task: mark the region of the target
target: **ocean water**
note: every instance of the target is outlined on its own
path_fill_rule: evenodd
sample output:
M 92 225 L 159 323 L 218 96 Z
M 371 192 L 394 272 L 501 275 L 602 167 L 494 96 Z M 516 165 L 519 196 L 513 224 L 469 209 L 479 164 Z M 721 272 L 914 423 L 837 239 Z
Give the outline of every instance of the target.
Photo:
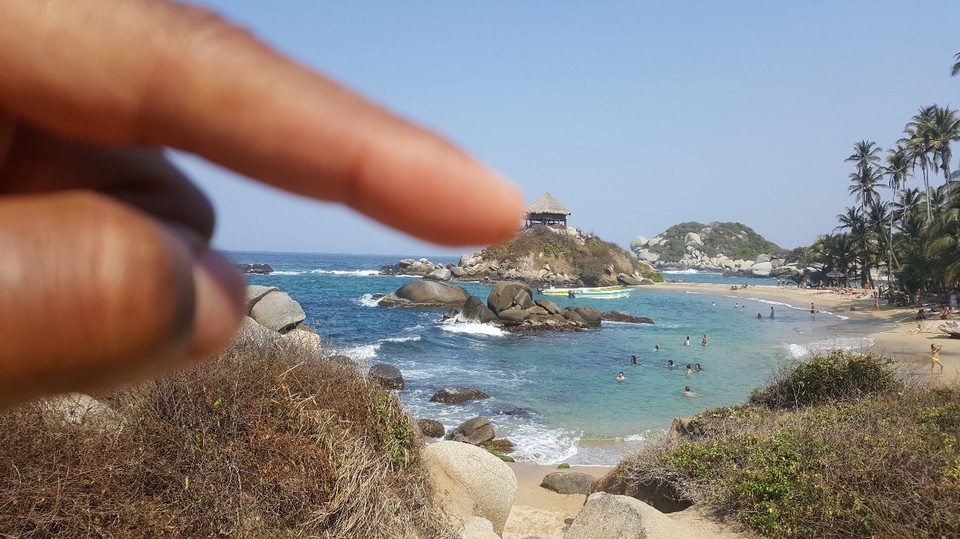
M 807 308 L 794 309 L 782 303 L 698 292 L 684 292 L 647 287 L 634 290 L 629 298 L 606 299 L 551 297 L 559 306 L 581 305 L 651 317 L 653 326 L 604 322 L 599 330 L 515 335 L 488 326 L 442 322 L 442 310 L 390 309 L 377 307 L 371 294 L 392 292 L 415 277 L 377 275 L 378 268 L 411 256 L 258 253 L 230 252 L 236 262 L 271 264 L 274 274 L 248 276 L 251 284 L 278 286 L 300 302 L 307 314 L 307 323 L 317 329 L 328 351 L 348 354 L 365 367 L 377 362 L 392 364 L 402 371 L 406 385 L 399 397 L 413 416 L 440 420 L 448 429 L 479 415 L 490 417 L 498 437 L 507 437 L 517 445 L 514 458 L 548 464 L 614 464 L 649 438 L 664 433 L 675 416 L 689 417 L 707 408 L 742 403 L 753 389 L 764 385 L 777 370 L 812 352 L 837 347 L 853 349 L 869 345 L 868 327 L 849 321 L 840 313 L 820 312 L 812 316 Z M 463 405 L 430 404 L 429 397 L 442 386 L 471 386 L 489 393 L 492 398 Z M 665 276 L 691 282 L 742 283 L 718 275 L 690 273 Z M 489 286 L 458 282 L 474 295 L 486 298 Z M 687 377 L 685 365 L 699 363 L 704 369 Z M 698 395 L 695 399 L 684 396 L 685 385 Z M 701 336 L 708 335 L 709 346 L 700 346 Z M 624 382 L 615 381 L 620 370 L 627 376 Z M 452 259 L 431 258 L 435 262 L 456 262 Z M 637 355 L 638 365 L 630 364 L 630 355 Z M 681 367 L 666 367 L 670 359 Z M 772 306 L 777 315 L 767 318 Z

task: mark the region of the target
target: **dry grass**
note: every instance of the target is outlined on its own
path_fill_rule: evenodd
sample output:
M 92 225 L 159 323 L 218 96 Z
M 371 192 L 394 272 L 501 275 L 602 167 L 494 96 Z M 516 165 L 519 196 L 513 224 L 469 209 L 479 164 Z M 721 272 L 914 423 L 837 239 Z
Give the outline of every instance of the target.
M 399 538 L 451 536 L 434 508 L 425 474 L 417 462 L 422 441 L 396 399 L 366 381 L 352 369 L 278 339 L 240 343 L 195 370 L 100 396 L 124 418 L 123 427 L 102 429 L 94 421 L 75 426 L 59 420 L 46 403 L 34 403 L 0 414 L 0 537 L 272 537 L 342 537 Z
M 672 441 L 664 440 L 623 461 L 601 484 L 599 488 L 663 481 L 671 483 L 685 498 L 713 507 L 719 515 L 730 516 L 770 537 L 960 537 L 960 387 L 931 389 L 914 385 L 891 387 L 884 381 L 868 392 L 863 385 L 851 389 L 855 394 L 845 396 L 834 393 L 824 399 L 811 397 L 805 405 L 785 410 L 755 404 L 707 411 L 692 422 L 693 436 Z M 797 382 L 810 382 L 793 371 L 788 385 L 782 379 L 771 387 L 796 387 Z M 816 382 L 825 372 L 822 366 L 807 372 Z M 873 383 L 888 379 L 874 372 Z M 862 363 L 848 371 L 861 374 Z M 882 360 L 870 363 L 886 370 Z M 836 384 L 821 388 L 833 392 Z

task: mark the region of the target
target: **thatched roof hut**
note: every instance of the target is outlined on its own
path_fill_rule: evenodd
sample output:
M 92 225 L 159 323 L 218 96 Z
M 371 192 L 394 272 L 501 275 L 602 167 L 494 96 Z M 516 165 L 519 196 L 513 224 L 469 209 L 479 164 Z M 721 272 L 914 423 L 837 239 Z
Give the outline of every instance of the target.
M 566 228 L 567 225 L 566 218 L 573 213 L 558 201 L 549 192 L 545 192 L 542 196 L 530 205 L 527 209 L 526 226 L 528 227 L 538 224 L 542 224 L 556 228 Z

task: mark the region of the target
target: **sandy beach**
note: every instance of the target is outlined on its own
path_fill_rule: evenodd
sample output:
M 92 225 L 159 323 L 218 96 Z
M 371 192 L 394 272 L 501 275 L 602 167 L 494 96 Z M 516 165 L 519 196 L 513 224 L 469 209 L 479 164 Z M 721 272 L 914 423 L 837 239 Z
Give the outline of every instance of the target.
M 780 302 L 798 308 L 809 308 L 812 302 L 816 310 L 824 310 L 868 323 L 875 320 L 878 330 L 870 335 L 874 342 L 872 350 L 896 358 L 906 377 L 913 377 L 921 382 L 935 385 L 953 383 L 960 377 L 960 341 L 950 340 L 939 328 L 945 321 L 938 319 L 916 320 L 917 307 L 895 307 L 882 304 L 876 309 L 871 292 L 857 290 L 841 293 L 832 290 L 804 289 L 763 285 L 749 285 L 732 291 L 728 285 L 674 282 L 658 284 L 653 290 L 681 290 L 712 294 L 726 298 L 756 298 Z M 511 467 L 517 476 L 519 487 L 517 498 L 503 534 L 503 539 L 521 539 L 529 536 L 561 538 L 565 528 L 579 512 L 585 502 L 586 496 L 557 494 L 540 486 L 540 482 L 548 474 L 557 471 L 556 467 L 527 463 L 512 463 Z M 651 508 L 645 518 L 649 524 L 648 537 L 751 538 L 753 534 L 736 526 L 719 523 L 710 519 L 699 508 L 693 507 L 682 512 L 665 515 Z M 930 343 L 942 345 L 941 360 L 944 366 L 942 376 L 930 370 Z M 604 467 L 576 466 L 570 470 L 600 477 L 611 469 Z

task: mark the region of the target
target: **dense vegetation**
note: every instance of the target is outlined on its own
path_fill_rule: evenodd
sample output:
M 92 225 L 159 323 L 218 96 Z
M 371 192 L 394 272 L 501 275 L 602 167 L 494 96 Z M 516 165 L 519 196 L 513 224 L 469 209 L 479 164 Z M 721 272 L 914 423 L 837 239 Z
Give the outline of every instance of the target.
M 53 401 L 31 404 L 0 414 L 0 537 L 272 537 L 450 537 L 432 506 L 428 484 L 418 462 L 421 440 L 395 397 L 368 383 L 351 368 L 328 360 L 309 350 L 276 342 L 247 341 L 226 351 L 220 357 L 189 372 L 100 396 L 123 419 L 118 424 L 110 414 L 89 418 L 81 425 L 65 422 Z
M 639 261 L 632 255 L 615 244 L 604 241 L 594 235 L 574 235 L 555 231 L 541 224 L 521 231 L 508 241 L 485 249 L 481 256 L 486 260 L 495 260 L 512 267 L 537 270 L 547 265 L 556 272 L 577 276 L 585 286 L 600 286 L 616 284 L 619 272 L 629 274 L 651 272 L 651 267 Z
M 884 155 L 875 141 L 863 140 L 853 145 L 853 152 L 846 160 L 852 163 L 849 190 L 856 202 L 837 216 L 838 224 L 833 233 L 819 238 L 809 249 L 811 256 L 826 266 L 826 271 L 836 270 L 865 284 L 871 281 L 870 270 L 878 268 L 905 291 L 941 291 L 954 287 L 960 278 L 960 195 L 955 183 L 960 177 L 952 167 L 952 143 L 960 140 L 960 117 L 956 110 L 934 104 L 923 107 L 906 123 L 903 134 Z M 884 188 L 889 189 L 886 201 L 879 191 Z M 915 188 L 910 184 L 921 179 L 923 184 Z M 940 176 L 943 184 L 931 186 Z M 953 75 L 957 75 L 959 62 L 954 65 Z
M 681 495 L 731 516 L 767 536 L 838 538 L 861 537 L 955 537 L 960 535 L 960 390 L 957 386 L 932 388 L 905 385 L 898 379 L 888 358 L 834 352 L 784 372 L 770 387 L 755 393 L 748 405 L 704 411 L 690 422 L 687 436 L 665 440 L 624 461 L 597 485 L 601 490 L 614 485 L 665 482 L 675 487 Z
M 689 232 L 699 234 L 704 245 L 697 249 L 710 257 L 714 257 L 721 253 L 732 259 L 754 260 L 760 254 L 778 255 L 784 252 L 779 246 L 765 239 L 749 227 L 740 223 L 716 222 L 707 225 L 697 222 L 686 222 L 675 225 L 658 235 L 664 242 L 659 245 L 647 247 L 650 251 L 660 255 L 660 260 L 669 262 L 680 260 L 686 252 L 685 237 Z

